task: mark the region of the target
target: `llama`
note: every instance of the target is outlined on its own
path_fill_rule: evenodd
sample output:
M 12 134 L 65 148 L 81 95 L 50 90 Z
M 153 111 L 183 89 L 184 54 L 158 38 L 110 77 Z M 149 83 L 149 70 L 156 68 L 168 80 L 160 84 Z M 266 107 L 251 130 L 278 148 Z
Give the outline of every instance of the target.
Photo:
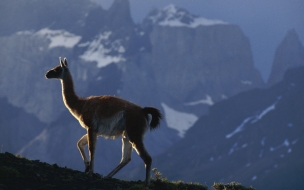
M 152 159 L 151 157 L 145 148 L 143 141 L 143 137 L 148 128 L 151 130 L 156 129 L 159 125 L 162 115 L 158 109 L 151 107 L 145 107 L 143 108 L 133 103 L 114 96 L 92 96 L 85 98 L 80 97 L 76 95 L 71 74 L 69 70 L 66 57 L 63 62 L 60 57 L 60 65 L 48 71 L 45 76 L 48 79 L 60 79 L 62 88 L 62 95 L 64 104 L 70 112 L 79 122 L 81 126 L 87 130 L 87 133 L 76 143 L 85 165 L 85 172 L 91 175 L 93 173 L 94 165 L 94 157 L 97 139 L 98 136 L 102 136 L 106 138 L 116 138 L 122 135 L 122 159 L 116 168 L 106 176 L 110 178 L 131 161 L 131 157 L 132 147 L 136 150 L 137 154 L 141 157 L 145 164 L 146 169 L 145 184 L 148 185 L 150 181 L 150 176 Z M 89 156 L 89 160 L 87 159 L 84 148 L 88 144 Z M 149 114 L 153 116 L 149 125 Z

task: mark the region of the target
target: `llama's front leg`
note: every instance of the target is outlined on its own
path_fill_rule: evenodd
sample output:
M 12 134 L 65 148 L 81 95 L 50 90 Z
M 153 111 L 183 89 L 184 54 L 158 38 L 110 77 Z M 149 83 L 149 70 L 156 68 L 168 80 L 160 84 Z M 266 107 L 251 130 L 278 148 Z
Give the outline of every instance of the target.
M 81 137 L 79 141 L 77 142 L 77 146 L 79 150 L 85 165 L 85 172 L 88 172 L 89 170 L 89 162 L 86 156 L 84 147 L 88 144 L 88 137 L 86 136 L 88 136 L 86 133 L 85 135 Z
M 88 146 L 90 159 L 89 166 L 89 171 L 88 169 L 89 174 L 92 174 L 94 170 L 94 158 L 96 145 L 97 139 L 97 133 L 93 131 L 95 130 L 89 129 L 88 130 Z

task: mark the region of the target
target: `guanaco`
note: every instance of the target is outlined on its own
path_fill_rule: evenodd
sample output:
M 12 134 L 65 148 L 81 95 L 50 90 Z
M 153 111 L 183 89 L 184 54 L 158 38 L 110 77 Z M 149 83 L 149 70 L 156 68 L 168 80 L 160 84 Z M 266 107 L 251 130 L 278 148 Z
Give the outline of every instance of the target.
M 85 168 L 85 172 L 89 174 L 93 174 L 94 164 L 94 157 L 97 139 L 98 136 L 102 136 L 106 138 L 116 138 L 122 135 L 122 158 L 119 164 L 105 177 L 112 177 L 127 164 L 131 161 L 131 157 L 132 147 L 136 150 L 137 154 L 141 157 L 145 164 L 146 171 L 145 182 L 147 186 L 150 182 L 150 176 L 152 160 L 144 145 L 143 140 L 144 135 L 147 129 L 153 130 L 159 126 L 162 115 L 160 111 L 153 107 L 145 107 L 143 108 L 133 103 L 115 96 L 92 96 L 85 98 L 80 97 L 75 93 L 73 81 L 71 74 L 68 67 L 67 58 L 63 61 L 59 57 L 60 64 L 47 72 L 45 76 L 48 79 L 58 79 L 61 81 L 63 102 L 72 115 L 78 120 L 81 126 L 87 130 L 87 133 L 76 143 L 84 162 Z M 89 160 L 87 159 L 84 148 L 88 144 L 89 156 Z M 152 119 L 149 118 L 149 113 L 152 117 Z

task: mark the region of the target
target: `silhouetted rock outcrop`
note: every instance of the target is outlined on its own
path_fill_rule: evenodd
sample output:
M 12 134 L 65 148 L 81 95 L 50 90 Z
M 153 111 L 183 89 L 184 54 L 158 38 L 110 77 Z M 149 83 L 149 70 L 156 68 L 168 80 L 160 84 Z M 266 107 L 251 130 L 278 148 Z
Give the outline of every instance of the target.
M 268 81 L 268 85 L 272 85 L 282 80 L 283 76 L 287 69 L 296 67 L 304 65 L 304 48 L 300 40 L 298 35 L 294 29 L 289 31 L 285 37 L 278 47 L 276 51 L 274 59 L 271 73 Z

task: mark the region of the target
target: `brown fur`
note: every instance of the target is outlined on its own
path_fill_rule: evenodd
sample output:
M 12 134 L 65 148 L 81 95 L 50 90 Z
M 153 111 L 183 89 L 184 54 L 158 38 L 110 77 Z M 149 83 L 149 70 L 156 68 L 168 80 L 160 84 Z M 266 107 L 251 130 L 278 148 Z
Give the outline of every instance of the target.
M 94 167 L 94 156 L 97 138 L 98 135 L 103 136 L 106 138 L 116 138 L 122 135 L 123 153 L 121 162 L 113 171 L 109 173 L 107 177 L 111 177 L 127 164 L 131 159 L 131 152 L 133 147 L 146 164 L 146 184 L 149 184 L 150 172 L 151 168 L 152 158 L 146 150 L 143 143 L 143 136 L 148 128 L 152 129 L 156 129 L 162 116 L 160 111 L 152 107 L 147 107 L 143 108 L 133 103 L 114 96 L 91 96 L 87 98 L 81 98 L 76 95 L 74 88 L 72 77 L 69 71 L 66 58 L 63 62 L 60 58 L 60 65 L 50 70 L 45 74 L 47 79 L 53 78 L 60 79 L 62 84 L 62 94 L 64 103 L 74 117 L 79 121 L 80 125 L 87 130 L 87 134 L 80 139 L 77 144 L 86 167 L 85 171 L 92 174 Z M 84 150 L 84 146 L 88 144 L 90 159 L 87 159 Z M 148 114 L 153 116 L 149 127 L 148 123 Z

